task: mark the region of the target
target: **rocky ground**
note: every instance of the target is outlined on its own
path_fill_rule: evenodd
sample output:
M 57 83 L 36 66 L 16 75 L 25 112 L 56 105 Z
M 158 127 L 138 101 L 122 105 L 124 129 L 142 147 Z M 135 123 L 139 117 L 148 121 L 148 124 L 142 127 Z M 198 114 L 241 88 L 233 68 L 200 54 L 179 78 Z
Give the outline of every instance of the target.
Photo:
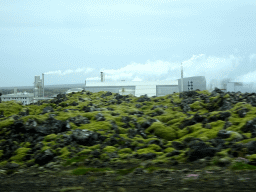
M 32 191 L 99 191 L 169 191 L 173 190 L 208 191 L 249 190 L 255 190 L 253 185 L 256 163 L 256 117 L 256 104 L 255 93 L 247 94 L 224 92 L 216 88 L 213 92 L 203 91 L 193 91 L 159 97 L 149 98 L 145 95 L 138 98 L 130 95 L 124 96 L 107 92 L 92 93 L 84 91 L 67 95 L 59 94 L 56 99 L 35 105 L 22 106 L 21 104 L 13 102 L 0 102 L 0 168 L 1 188 L 5 191 L 21 191 L 26 188 Z M 210 170 L 216 165 L 218 169 Z M 243 170 L 238 173 L 234 170 Z

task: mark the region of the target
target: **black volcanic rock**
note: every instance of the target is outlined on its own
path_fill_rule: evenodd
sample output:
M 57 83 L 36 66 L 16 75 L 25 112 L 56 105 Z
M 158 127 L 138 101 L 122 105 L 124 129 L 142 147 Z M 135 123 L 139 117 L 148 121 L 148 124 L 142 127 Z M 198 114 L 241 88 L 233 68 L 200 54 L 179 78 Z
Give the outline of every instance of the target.
M 159 146 L 162 153 L 167 147 L 162 140 L 153 130 L 151 135 L 146 134 L 146 129 L 150 128 L 154 122 L 161 122 L 153 116 L 160 116 L 169 112 L 167 106 L 157 105 L 161 98 L 154 97 L 150 98 L 145 95 L 138 98 L 131 104 L 135 110 L 130 111 L 120 117 L 120 122 L 117 123 L 113 120 L 107 119 L 111 116 L 117 117 L 121 114 L 116 112 L 110 107 L 105 108 L 106 113 L 93 101 L 80 108 L 75 108 L 79 103 L 73 102 L 69 111 L 76 110 L 89 116 L 88 118 L 81 115 L 73 116 L 64 121 L 55 119 L 53 114 L 43 122 L 39 121 L 31 115 L 25 124 L 21 118 L 26 119 L 29 115 L 28 110 L 12 117 L 14 121 L 11 125 L 4 126 L 0 131 L 0 149 L 2 152 L 1 161 L 10 161 L 10 157 L 14 156 L 22 143 L 30 142 L 30 145 L 26 147 L 30 149 L 22 160 L 28 160 L 35 159 L 35 163 L 41 166 L 45 165 L 51 162 L 58 162 L 59 151 L 56 149 L 66 147 L 71 151 L 71 155 L 76 154 L 82 150 L 81 146 L 93 146 L 99 144 L 99 148 L 92 151 L 87 158 L 96 158 L 95 163 L 99 165 L 102 164 L 96 159 L 100 158 L 105 147 L 124 149 L 122 148 L 127 148 L 137 154 L 131 156 L 143 160 L 154 159 L 158 156 L 152 152 L 141 154 L 136 153 L 138 150 L 146 148 L 150 145 L 155 146 Z M 224 126 L 215 134 L 215 138 L 204 141 L 198 138 L 188 137 L 181 142 L 175 141 L 171 141 L 171 147 L 176 149 L 170 153 L 166 153 L 165 157 L 171 157 L 181 154 L 182 150 L 189 149 L 185 154 L 188 163 L 204 158 L 212 158 L 219 152 L 224 149 L 230 148 L 228 153 L 230 157 L 238 157 L 240 152 L 245 150 L 247 154 L 256 154 L 256 141 L 252 141 L 246 144 L 241 144 L 237 145 L 235 142 L 253 138 L 256 137 L 256 118 L 248 121 L 240 128 L 241 132 L 231 131 L 226 130 L 233 124 L 230 121 L 232 115 L 228 110 L 232 108 L 238 102 L 246 102 L 256 107 L 255 93 L 246 93 L 244 94 L 231 92 L 225 93 L 216 88 L 210 95 L 202 94 L 195 91 L 180 93 L 179 98 L 183 99 L 179 103 L 169 95 L 169 104 L 177 108 L 179 112 L 183 112 L 189 119 L 182 120 L 179 124 L 175 125 L 175 129 L 193 132 L 192 126 L 196 124 L 202 124 L 203 129 L 214 129 L 211 123 L 220 120 L 225 122 Z M 99 97 L 103 99 L 112 95 L 111 99 L 105 102 L 106 105 L 112 104 L 116 105 L 130 103 L 131 99 L 128 95 L 124 96 L 107 92 Z M 106 135 L 102 135 L 96 131 L 91 131 L 83 128 L 92 123 L 97 123 L 100 125 L 109 121 L 110 123 Z M 41 150 L 44 146 L 43 142 L 48 137 L 53 137 L 60 134 L 62 136 L 53 142 L 57 143 L 51 149 Z M 66 94 L 58 94 L 56 98 L 50 101 L 50 104 L 54 106 L 52 103 L 57 105 L 67 100 Z M 239 118 L 246 118 L 247 113 L 251 110 L 244 107 L 235 110 Z M 209 111 L 203 114 L 196 108 L 191 105 L 197 101 Z M 54 110 L 51 106 L 47 106 L 43 110 L 42 114 L 53 112 L 63 111 L 63 109 Z M 157 103 L 147 110 L 141 110 L 140 108 L 147 105 L 147 102 Z M 118 152 L 106 153 L 110 159 L 114 158 L 118 158 Z M 74 123 L 77 126 L 86 125 L 82 128 L 71 129 L 70 123 Z M 230 142 L 226 142 L 226 139 L 230 138 L 233 133 L 237 137 Z M 91 96 L 91 92 L 82 91 L 80 95 Z M 143 139 L 151 138 L 154 133 L 156 138 L 150 140 L 146 143 Z M 135 115 L 139 117 L 143 117 L 141 122 L 136 122 Z M 8 163 L 6 167 L 12 168 L 16 168 L 16 165 Z M 79 102 L 88 102 L 82 98 L 78 98 Z M 210 116 L 211 111 L 218 111 L 215 115 Z M 251 133 L 250 138 L 242 133 Z M 256 165 L 255 160 L 248 163 Z M 30 162 L 26 166 L 33 166 L 34 164 Z M 152 110 L 159 112 L 147 113 Z M 1 117 L 6 118 L 2 112 Z M 196 113 L 190 114 L 191 110 Z M 140 139 L 133 139 L 136 137 L 140 137 Z M 228 93 L 230 97 L 225 97 Z M 127 134 L 124 138 L 122 134 Z M 89 112 L 100 111 L 96 113 Z M 175 165 L 179 162 L 173 162 Z M 210 97 L 217 97 L 213 99 Z M 167 127 L 166 123 L 163 124 Z

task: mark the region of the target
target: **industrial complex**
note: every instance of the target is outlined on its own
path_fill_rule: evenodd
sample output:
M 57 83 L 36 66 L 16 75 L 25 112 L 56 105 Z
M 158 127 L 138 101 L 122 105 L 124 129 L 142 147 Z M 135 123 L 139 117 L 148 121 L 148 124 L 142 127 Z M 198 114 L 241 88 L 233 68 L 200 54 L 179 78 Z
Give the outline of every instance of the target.
M 157 96 L 162 96 L 179 92 L 181 92 L 182 87 L 184 91 L 196 90 L 197 89 L 202 90 L 206 90 L 206 81 L 204 76 L 197 76 L 185 78 L 169 81 L 129 81 L 122 80 L 121 82 L 105 82 L 103 76 L 103 72 L 101 72 L 101 82 L 95 83 L 89 82 L 85 82 L 85 85 L 84 90 L 92 92 L 107 91 L 109 91 L 113 93 L 118 93 L 122 95 L 127 95 L 131 94 L 137 97 L 147 94 L 148 97 Z M 181 86 L 181 81 L 183 79 L 183 86 Z
M 176 80 L 168 81 L 129 81 L 121 80 L 120 82 L 116 81 L 108 82 L 105 81 L 105 74 L 101 71 L 101 82 L 85 82 L 84 86 L 77 87 L 69 89 L 66 94 L 74 92 L 78 92 L 83 90 L 92 92 L 107 91 L 114 93 L 118 93 L 122 95 L 127 95 L 131 94 L 137 97 L 147 94 L 148 97 L 157 96 L 162 96 L 179 92 L 187 91 L 200 90 L 206 90 L 206 77 L 202 76 L 183 77 L 183 68 L 181 64 L 181 78 Z M 7 101 L 14 100 L 21 103 L 23 105 L 27 105 L 32 103 L 36 103 L 41 100 L 46 100 L 53 99 L 56 95 L 52 97 L 44 97 L 44 74 L 42 74 L 42 79 L 40 79 L 40 76 L 35 76 L 34 86 L 33 89 L 33 93 L 29 93 L 25 92 L 21 93 L 17 93 L 17 88 L 14 88 L 14 93 L 0 96 L 2 102 Z M 252 92 L 252 87 L 253 83 L 246 84 L 237 82 L 230 82 L 226 84 L 226 89 L 221 89 L 225 92 L 237 92 L 239 91 L 243 93 L 248 92 L 248 93 Z
M 33 91 L 33 93 L 29 93 L 25 92 L 21 93 L 17 93 L 17 88 L 14 88 L 14 93 L 12 94 L 3 95 L 1 96 L 1 100 L 2 102 L 6 101 L 10 101 L 12 100 L 23 103 L 21 104 L 23 105 L 27 105 L 33 103 L 37 103 L 37 101 L 42 100 L 54 99 L 52 98 L 54 97 L 44 97 L 44 73 L 42 76 L 42 79 L 40 79 L 40 76 L 35 76 L 34 86 Z

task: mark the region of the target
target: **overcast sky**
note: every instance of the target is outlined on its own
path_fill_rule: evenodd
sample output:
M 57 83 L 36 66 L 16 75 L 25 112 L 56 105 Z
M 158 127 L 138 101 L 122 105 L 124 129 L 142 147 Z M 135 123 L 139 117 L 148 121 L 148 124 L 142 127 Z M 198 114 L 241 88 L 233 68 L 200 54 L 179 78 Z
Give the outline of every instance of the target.
M 106 81 L 118 81 L 122 80 L 133 81 L 175 80 L 181 77 L 180 63 L 183 62 L 184 77 L 195 76 L 205 76 L 208 84 L 214 79 L 230 78 L 234 81 L 256 82 L 256 0 L 238 0 L 103 0 L 46 0 L 42 1 L 28 0 L 11 1 L 7 0 L 0 0 L 0 87 L 17 86 L 33 86 L 34 76 L 45 74 L 45 85 L 84 83 L 86 81 L 93 80 L 100 81 L 100 71 L 104 72 Z

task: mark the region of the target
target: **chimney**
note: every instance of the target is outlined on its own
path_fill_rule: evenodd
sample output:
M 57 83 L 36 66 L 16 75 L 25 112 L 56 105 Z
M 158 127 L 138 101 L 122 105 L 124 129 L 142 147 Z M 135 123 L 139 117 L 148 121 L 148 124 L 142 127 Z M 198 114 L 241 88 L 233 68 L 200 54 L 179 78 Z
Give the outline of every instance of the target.
M 14 93 L 16 96 L 17 92 L 17 88 L 14 88 Z
M 103 72 L 101 72 L 101 82 L 103 82 Z
M 183 71 L 182 62 L 181 65 L 181 92 L 183 92 Z

